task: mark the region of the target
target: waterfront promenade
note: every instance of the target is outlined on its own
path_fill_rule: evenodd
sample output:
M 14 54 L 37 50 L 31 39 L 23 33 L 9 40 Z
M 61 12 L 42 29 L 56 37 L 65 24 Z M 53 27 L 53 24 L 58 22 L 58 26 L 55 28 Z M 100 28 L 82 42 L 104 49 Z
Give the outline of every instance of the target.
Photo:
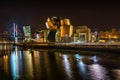
M 31 48 L 46 49 L 61 49 L 76 50 L 86 50 L 99 51 L 103 51 L 116 52 L 120 52 L 120 43 L 19 43 L 18 46 L 26 48 Z

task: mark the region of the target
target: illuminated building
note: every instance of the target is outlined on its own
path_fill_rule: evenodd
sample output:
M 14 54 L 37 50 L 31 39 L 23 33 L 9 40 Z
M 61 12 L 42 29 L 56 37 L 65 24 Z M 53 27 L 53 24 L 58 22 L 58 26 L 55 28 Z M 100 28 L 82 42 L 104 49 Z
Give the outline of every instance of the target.
M 47 42 L 47 32 L 49 31 L 45 30 L 44 29 L 43 35 L 43 39 L 44 37 L 43 42 Z
M 74 33 L 73 38 L 73 42 L 76 42 L 80 39 L 78 39 L 78 34 L 76 33 Z
M 40 30 L 42 31 L 36 32 L 36 42 L 44 42 L 44 30 Z
M 57 30 L 57 25 L 52 25 L 54 24 L 50 21 L 47 21 L 46 24 L 47 29 L 53 30 Z
M 91 33 L 91 42 L 96 42 L 97 38 L 95 34 L 96 33 Z
M 47 42 L 56 42 L 56 36 L 55 38 L 56 32 L 58 30 L 49 30 L 49 33 L 47 37 Z
M 89 26 L 79 26 L 76 28 L 76 32 L 78 35 L 78 40 L 81 42 L 91 42 L 91 32 L 90 28 L 87 27 Z
M 65 18 L 66 19 L 62 19 L 61 17 L 52 17 L 48 18 L 45 24 L 46 24 L 46 27 L 48 30 L 47 38 L 46 36 L 48 42 L 69 42 L 70 41 L 70 37 L 72 37 L 73 33 L 73 27 L 70 22 L 70 20 Z
M 50 17 L 50 19 L 49 17 L 45 23 L 47 30 L 45 34 L 46 38 L 45 36 L 46 40 L 45 38 L 46 42 L 55 42 L 57 41 L 55 40 L 59 41 L 58 38 L 60 37 L 56 36 L 56 34 L 59 30 L 60 24 L 59 25 L 60 21 L 60 17 Z M 56 38 L 57 38 L 58 39 L 56 39 Z
M 60 29 L 61 33 L 60 37 L 65 37 L 67 34 L 70 38 L 72 36 L 73 32 L 73 27 L 70 23 L 70 20 L 68 19 L 64 19 L 62 20 L 61 21 L 61 25 Z
M 59 29 L 60 25 L 60 23 L 61 17 L 50 17 L 52 18 L 48 18 L 46 22 L 45 23 L 45 24 L 47 28 L 47 29 L 51 30 L 55 30 Z
M 108 42 L 119 41 L 120 38 L 119 33 L 120 35 L 120 31 L 115 30 L 117 29 L 111 29 L 113 30 L 105 31 L 100 31 L 99 34 L 100 41 L 103 40 L 105 40 L 105 42 L 110 41 Z
M 23 26 L 24 35 L 25 37 L 25 41 L 30 41 L 31 39 L 31 27 L 29 26 Z
M 46 29 L 47 30 L 40 30 L 35 33 L 36 38 L 35 39 L 36 42 L 50 42 L 46 39 L 49 39 L 51 34 L 50 35 L 50 30 Z M 52 36 L 52 38 L 53 38 L 53 37 Z

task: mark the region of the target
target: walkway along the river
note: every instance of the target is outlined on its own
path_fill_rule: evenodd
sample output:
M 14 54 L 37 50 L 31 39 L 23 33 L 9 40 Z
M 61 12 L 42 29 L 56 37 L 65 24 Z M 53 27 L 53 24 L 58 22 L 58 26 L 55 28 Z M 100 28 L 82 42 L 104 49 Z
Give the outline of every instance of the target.
M 17 44 L 17 45 L 24 48 L 31 48 L 46 49 L 63 49 L 74 50 L 78 50 L 93 51 L 100 51 L 115 52 L 120 52 L 120 45 L 116 44 L 89 44 L 91 43 L 87 44 L 89 43 L 85 44 L 77 44 L 63 43 L 21 43 Z

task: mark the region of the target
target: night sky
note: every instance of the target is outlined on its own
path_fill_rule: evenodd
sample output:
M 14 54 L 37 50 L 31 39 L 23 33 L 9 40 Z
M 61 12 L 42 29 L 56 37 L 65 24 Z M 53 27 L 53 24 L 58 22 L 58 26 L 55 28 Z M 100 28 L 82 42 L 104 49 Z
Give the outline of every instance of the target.
M 72 1 L 67 2 L 68 0 L 65 3 L 65 0 L 57 1 L 46 1 L 44 0 L 44 2 L 40 1 L 42 2 L 37 1 L 35 2 L 34 0 L 32 1 L 26 1 L 22 2 L 18 1 L 2 1 L 0 4 L 0 31 L 6 30 L 10 30 L 14 21 L 17 25 L 18 24 L 19 29 L 23 30 L 22 29 L 22 26 L 26 25 L 30 25 L 33 31 L 37 30 L 38 28 L 43 29 L 44 29 L 46 19 L 49 17 L 56 16 L 64 18 L 69 18 L 73 26 L 77 26 L 86 25 L 92 29 L 93 31 L 108 30 L 112 28 L 116 28 L 116 29 L 120 30 L 120 7 L 119 3 L 115 2 L 102 2 L 96 1 L 98 2 L 90 1 L 85 2 L 81 1 L 77 2 L 77 1 L 72 2 Z

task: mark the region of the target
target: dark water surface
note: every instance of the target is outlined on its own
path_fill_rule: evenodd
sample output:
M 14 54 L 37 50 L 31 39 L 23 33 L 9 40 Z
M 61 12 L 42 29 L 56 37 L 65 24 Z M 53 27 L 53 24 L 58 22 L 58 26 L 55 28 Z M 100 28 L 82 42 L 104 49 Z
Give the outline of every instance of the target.
M 17 48 L 19 47 L 10 48 L 13 46 L 5 45 L 0 45 L 0 80 L 120 80 L 120 53 L 99 52 L 83 51 L 76 51 L 50 50 L 46 50 L 36 49 L 38 50 L 32 49 L 24 49 L 24 50 Z

